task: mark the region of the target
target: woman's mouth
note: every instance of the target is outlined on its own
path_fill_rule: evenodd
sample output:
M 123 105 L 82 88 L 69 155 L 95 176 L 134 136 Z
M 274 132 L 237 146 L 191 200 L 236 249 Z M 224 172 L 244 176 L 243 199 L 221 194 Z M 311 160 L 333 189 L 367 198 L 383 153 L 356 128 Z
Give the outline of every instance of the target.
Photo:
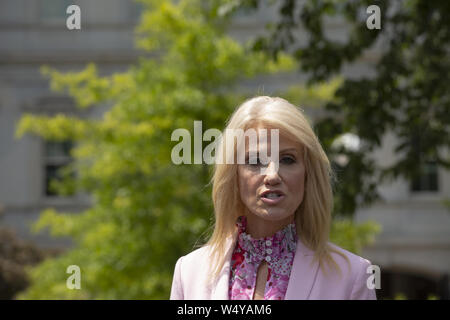
M 270 205 L 274 205 L 278 203 L 284 199 L 285 195 L 280 191 L 265 191 L 260 197 L 260 199 L 265 203 Z

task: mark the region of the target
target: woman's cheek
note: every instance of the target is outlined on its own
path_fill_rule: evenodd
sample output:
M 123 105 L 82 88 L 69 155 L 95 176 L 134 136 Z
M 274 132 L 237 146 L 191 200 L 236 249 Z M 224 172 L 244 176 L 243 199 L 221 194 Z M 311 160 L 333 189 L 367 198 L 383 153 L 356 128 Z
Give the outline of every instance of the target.
M 255 202 L 257 193 L 258 185 L 258 177 L 250 170 L 245 170 L 245 168 L 239 169 L 239 183 L 241 198 L 243 202 L 247 204 Z

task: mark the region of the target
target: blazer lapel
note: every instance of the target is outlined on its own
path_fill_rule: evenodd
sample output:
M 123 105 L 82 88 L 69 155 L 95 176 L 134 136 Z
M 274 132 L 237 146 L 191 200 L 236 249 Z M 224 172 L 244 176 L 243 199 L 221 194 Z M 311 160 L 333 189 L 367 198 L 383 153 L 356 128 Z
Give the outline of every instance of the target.
M 302 241 L 298 238 L 296 251 L 292 267 L 287 289 L 285 296 L 285 300 L 304 300 L 308 299 L 316 278 L 318 271 L 318 262 L 313 262 L 314 252 L 304 245 Z
M 313 262 L 314 252 L 304 245 L 302 241 L 298 238 L 296 250 L 287 289 L 285 296 L 285 300 L 304 300 L 308 299 L 318 273 L 319 266 L 317 261 Z M 229 281 L 231 257 L 235 244 L 235 239 L 231 236 L 227 238 L 227 251 L 225 259 L 225 262 L 219 277 L 212 289 L 211 296 L 211 300 L 229 300 Z

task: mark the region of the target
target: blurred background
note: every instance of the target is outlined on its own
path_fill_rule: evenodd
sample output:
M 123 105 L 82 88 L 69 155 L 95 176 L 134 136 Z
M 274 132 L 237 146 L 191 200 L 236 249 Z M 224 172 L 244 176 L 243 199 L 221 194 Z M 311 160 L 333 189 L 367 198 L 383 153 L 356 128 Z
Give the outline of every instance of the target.
M 202 120 L 203 130 L 213 127 L 222 130 L 229 115 L 243 100 L 256 95 L 281 96 L 304 109 L 331 160 L 336 175 L 334 219 L 331 241 L 370 260 L 381 268 L 381 288 L 377 290 L 378 299 L 449 299 L 450 275 L 450 94 L 448 78 L 450 71 L 450 6 L 448 1 L 427 1 L 237 0 L 185 1 L 127 0 L 1 0 L 0 5 L 0 299 L 168 299 L 175 262 L 207 239 L 213 224 L 210 181 L 212 167 L 207 165 L 174 165 L 171 161 L 171 131 L 183 127 L 193 132 L 193 120 Z M 66 8 L 73 3 L 80 7 L 81 29 L 68 30 Z M 81 270 L 81 289 L 67 289 L 68 265 L 78 265 Z M 380 20 L 380 29 L 370 29 L 368 19 Z M 371 5 L 378 5 L 379 12 L 366 10 Z

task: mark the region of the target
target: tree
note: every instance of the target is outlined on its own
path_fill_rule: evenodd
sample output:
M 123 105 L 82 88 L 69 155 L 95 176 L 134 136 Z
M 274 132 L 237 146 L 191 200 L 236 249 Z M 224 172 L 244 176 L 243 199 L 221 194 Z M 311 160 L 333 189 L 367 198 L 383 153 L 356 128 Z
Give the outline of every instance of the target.
M 443 168 L 450 169 L 450 160 L 447 153 L 450 142 L 450 94 L 448 78 L 450 71 L 450 2 L 443 0 L 416 0 L 394 1 L 360 0 L 341 1 L 331 0 L 308 0 L 304 1 L 278 0 L 280 17 L 265 36 L 256 39 L 253 45 L 254 50 L 270 53 L 275 59 L 280 52 L 292 52 L 299 63 L 299 70 L 309 75 L 308 84 L 320 83 L 339 73 L 345 63 L 351 63 L 378 42 L 381 56 L 373 67 L 373 73 L 358 79 L 344 79 L 331 100 L 324 106 L 328 114 L 315 124 L 318 134 L 329 156 L 343 154 L 348 157 L 348 164 L 338 168 L 340 184 L 336 193 L 336 214 L 351 216 L 358 206 L 369 204 L 378 198 L 375 186 L 384 181 L 402 176 L 410 180 L 416 179 L 422 172 L 425 163 L 430 160 Z M 389 131 L 399 139 L 395 149 L 397 159 L 391 166 L 381 168 L 373 161 L 371 152 L 381 145 L 383 135 Z M 350 29 L 346 42 L 341 42 L 326 35 L 324 31 L 324 18 L 339 17 L 345 21 Z M 345 133 L 354 133 L 363 141 L 360 150 L 348 150 L 332 147 L 336 137 Z M 381 30 L 366 28 L 367 9 L 371 5 L 377 5 L 381 10 Z M 251 0 L 233 1 L 231 12 L 240 8 L 253 9 L 258 7 L 263 1 Z M 306 31 L 308 41 L 302 44 L 297 41 L 294 32 Z
M 44 74 L 50 77 L 52 89 L 69 93 L 80 108 L 96 107 L 100 102 L 113 105 L 100 120 L 84 119 L 61 114 L 51 117 L 25 114 L 19 124 L 17 134 L 31 133 L 53 141 L 73 140 L 77 146 L 71 151 L 75 160 L 69 169 L 77 175 L 65 181 L 80 191 L 91 193 L 94 206 L 79 214 L 57 212 L 51 208 L 44 212 L 35 226 L 36 231 L 48 226 L 53 236 L 70 236 L 74 241 L 74 247 L 59 257 L 47 260 L 31 271 L 32 285 L 20 298 L 145 299 L 168 298 L 174 265 L 177 258 L 189 251 L 205 230 L 212 215 L 209 185 L 210 173 L 207 165 L 176 166 L 171 162 L 170 154 L 175 142 L 170 142 L 171 132 L 177 128 L 192 129 L 194 120 L 203 120 L 203 130 L 210 128 L 222 128 L 226 119 L 238 103 L 243 100 L 245 94 L 234 94 L 236 81 L 264 73 L 271 73 L 292 69 L 294 61 L 286 56 L 276 63 L 263 53 L 254 53 L 225 35 L 225 22 L 216 14 L 219 1 L 210 1 L 207 7 L 201 0 L 172 3 L 165 1 L 143 1 L 146 8 L 139 26 L 138 45 L 154 55 L 150 58 L 142 58 L 126 72 L 103 77 L 98 76 L 96 65 L 90 64 L 80 72 L 62 73 L 47 67 L 43 69 Z M 66 285 L 68 265 L 78 265 L 81 270 L 81 290 L 67 290 Z
M 36 264 L 43 260 L 47 256 L 56 256 L 59 251 L 50 249 L 44 250 L 40 249 L 36 246 L 28 241 L 21 240 L 14 231 L 4 226 L 0 226 L 0 299 L 2 300 L 13 299 L 17 293 L 26 288 L 28 284 L 28 279 L 26 275 L 25 268 Z
M 51 209 L 44 211 L 34 228 L 38 231 L 48 226 L 53 236 L 70 236 L 74 241 L 74 247 L 57 258 L 47 260 L 30 271 L 32 285 L 20 298 L 129 299 L 168 299 L 176 259 L 192 250 L 192 245 L 201 240 L 200 236 L 211 231 L 207 222 L 214 215 L 210 195 L 210 168 L 206 165 L 177 166 L 171 162 L 171 149 L 177 143 L 170 141 L 171 133 L 178 128 L 193 129 L 193 120 L 202 120 L 203 129 L 224 127 L 224 123 L 236 106 L 248 97 L 245 92 L 236 94 L 238 81 L 258 75 L 293 70 L 296 64 L 294 58 L 282 53 L 275 62 L 265 52 L 254 52 L 232 40 L 225 32 L 230 17 L 221 11 L 224 1 L 204 1 L 198 0 L 170 2 L 164 1 L 146 0 L 139 31 L 138 45 L 153 55 L 142 58 L 126 72 L 102 77 L 98 76 L 96 66 L 91 64 L 80 72 L 62 73 L 47 67 L 42 70 L 50 79 L 52 89 L 69 93 L 80 108 L 94 107 L 100 103 L 111 103 L 111 108 L 100 120 L 84 119 L 60 114 L 52 117 L 27 114 L 22 117 L 16 133 L 20 136 L 28 132 L 53 141 L 73 140 L 76 145 L 72 152 L 74 160 L 66 172 L 67 177 L 60 185 L 60 190 L 89 192 L 93 198 L 93 206 L 80 214 L 57 212 Z M 318 104 L 329 98 L 333 91 L 329 85 L 324 84 L 315 88 L 290 90 L 286 94 L 293 99 L 301 97 Z M 66 285 L 68 265 L 78 265 L 81 270 L 81 290 L 68 290 Z

